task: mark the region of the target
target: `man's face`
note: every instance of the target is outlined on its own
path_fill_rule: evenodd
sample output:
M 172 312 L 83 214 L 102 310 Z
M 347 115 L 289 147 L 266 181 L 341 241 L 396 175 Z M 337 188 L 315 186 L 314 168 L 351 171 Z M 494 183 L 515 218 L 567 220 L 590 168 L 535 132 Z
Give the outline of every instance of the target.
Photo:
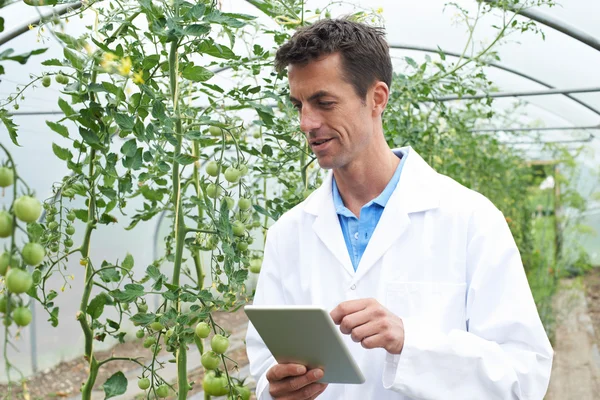
M 325 169 L 343 169 L 359 158 L 363 150 L 367 148 L 373 136 L 374 121 L 371 106 L 372 93 L 368 91 L 366 105 L 356 93 L 352 85 L 342 79 L 342 60 L 339 53 L 335 53 L 310 62 L 306 65 L 289 65 L 288 71 L 290 90 L 290 100 L 299 111 L 300 119 L 300 128 L 305 134 L 311 148 L 318 160 L 321 167 Z

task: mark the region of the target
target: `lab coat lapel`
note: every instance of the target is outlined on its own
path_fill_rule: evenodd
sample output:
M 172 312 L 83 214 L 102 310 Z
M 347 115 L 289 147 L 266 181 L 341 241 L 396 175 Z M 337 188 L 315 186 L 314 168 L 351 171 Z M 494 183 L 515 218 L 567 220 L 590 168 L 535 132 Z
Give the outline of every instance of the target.
M 322 185 L 308 198 L 304 208 L 305 211 L 316 216 L 316 218 L 312 226 L 314 231 L 327 248 L 339 261 L 350 275 L 354 275 L 354 269 L 346 246 L 341 228 L 334 204 L 332 193 L 332 172 L 330 171 L 327 176 Z
M 439 191 L 437 183 L 439 176 L 420 156 L 416 151 L 409 147 L 398 149 L 407 156 L 398 184 L 391 196 L 375 229 L 358 266 L 356 279 L 360 279 L 407 230 L 410 225 L 410 214 L 438 207 L 439 203 Z

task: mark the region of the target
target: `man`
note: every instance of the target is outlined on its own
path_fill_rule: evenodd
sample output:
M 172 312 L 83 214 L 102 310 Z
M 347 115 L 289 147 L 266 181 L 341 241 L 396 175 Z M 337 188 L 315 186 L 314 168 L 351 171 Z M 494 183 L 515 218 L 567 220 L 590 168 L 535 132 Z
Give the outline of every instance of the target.
M 502 213 L 481 195 L 436 172 L 410 147 L 391 151 L 384 138 L 381 117 L 388 101 L 392 72 L 389 50 L 381 30 L 345 20 L 323 20 L 299 31 L 276 52 L 277 69 L 288 67 L 290 98 L 299 113 L 300 125 L 321 167 L 332 171 L 318 190 L 278 220 L 269 230 L 254 305 L 318 305 L 326 308 L 340 329 L 352 354 L 366 378 L 364 385 L 318 384 L 323 372 L 318 369 L 308 371 L 303 365 L 277 364 L 251 324 L 247 334 L 247 349 L 251 370 L 257 381 L 257 399 L 461 399 L 543 399 L 549 381 L 553 352 L 540 320 L 525 275 L 518 250 Z

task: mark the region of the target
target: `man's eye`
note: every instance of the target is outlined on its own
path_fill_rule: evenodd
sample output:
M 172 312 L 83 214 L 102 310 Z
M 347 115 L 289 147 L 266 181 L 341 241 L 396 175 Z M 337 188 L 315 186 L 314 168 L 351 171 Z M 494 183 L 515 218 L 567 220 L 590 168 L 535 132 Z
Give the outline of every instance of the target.
M 329 107 L 333 105 L 335 103 L 333 102 L 319 102 L 319 105 L 323 107 Z

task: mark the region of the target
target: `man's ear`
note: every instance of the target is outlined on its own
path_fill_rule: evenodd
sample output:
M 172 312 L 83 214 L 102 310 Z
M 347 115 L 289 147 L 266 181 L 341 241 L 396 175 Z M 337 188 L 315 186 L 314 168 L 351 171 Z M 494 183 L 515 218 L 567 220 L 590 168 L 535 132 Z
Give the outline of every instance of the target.
M 381 81 L 377 81 L 373 86 L 372 91 L 373 89 L 373 116 L 381 116 L 387 104 L 389 97 L 389 89 L 386 83 Z

